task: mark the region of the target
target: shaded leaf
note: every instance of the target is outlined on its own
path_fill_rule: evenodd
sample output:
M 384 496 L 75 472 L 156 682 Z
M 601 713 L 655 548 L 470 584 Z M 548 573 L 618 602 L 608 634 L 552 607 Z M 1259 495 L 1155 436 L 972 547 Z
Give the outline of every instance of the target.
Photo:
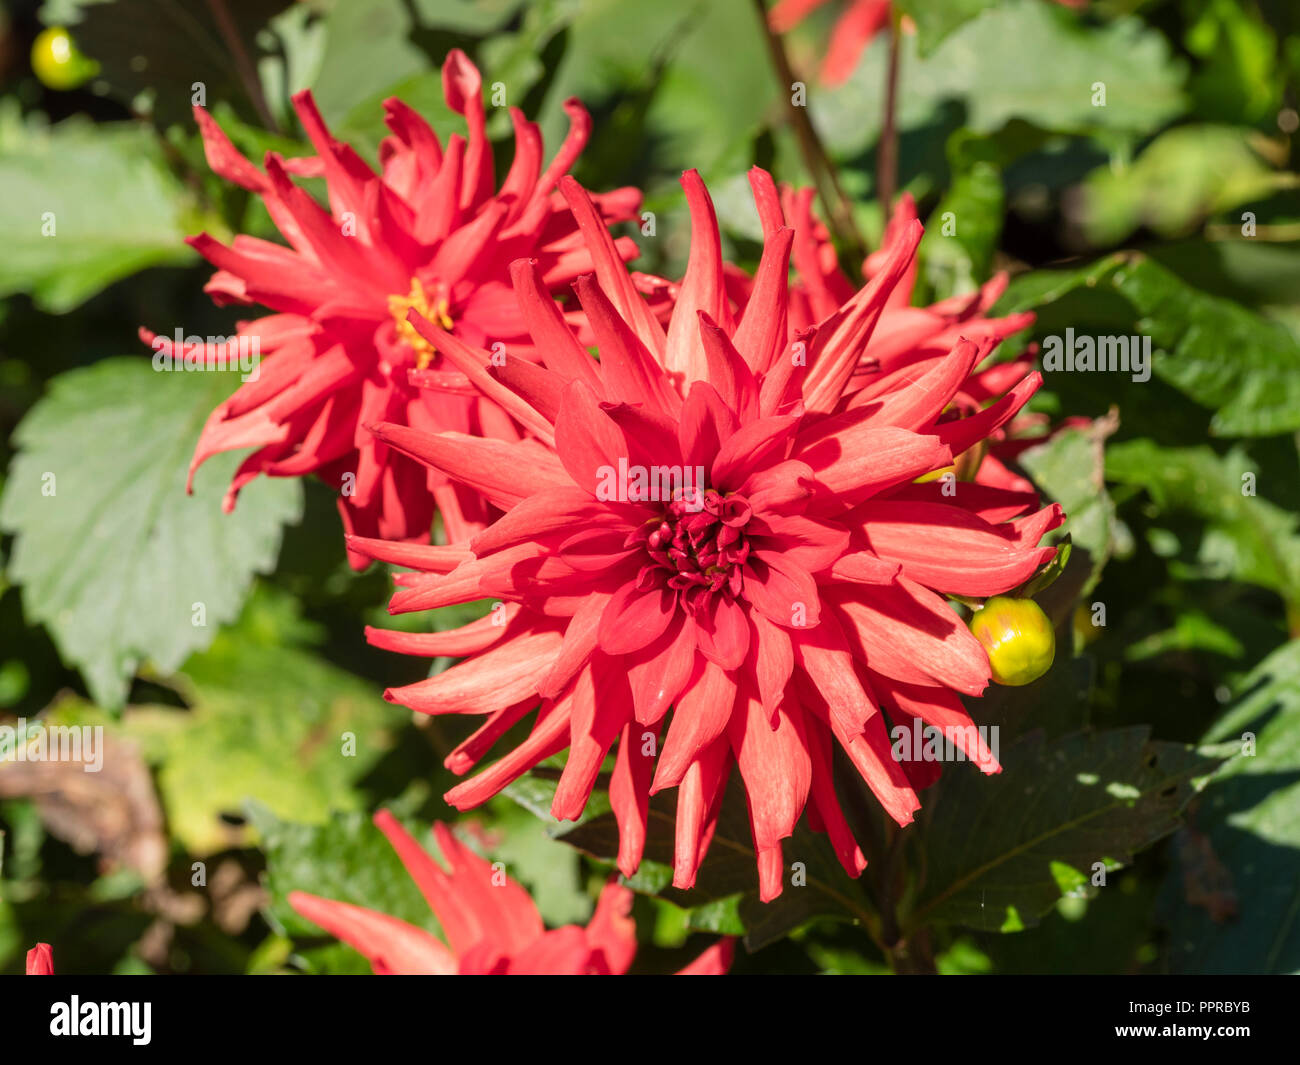
M 913 929 L 930 923 L 961 924 L 984 931 L 1014 931 L 1036 924 L 1059 898 L 1091 880 L 1096 862 L 1111 868 L 1177 828 L 1179 813 L 1196 792 L 1195 780 L 1211 772 L 1217 760 L 1186 745 L 1150 740 L 1145 727 L 1081 733 L 1048 742 L 1036 731 L 1002 752 L 1003 773 L 984 778 L 965 765 L 948 772 L 927 803 L 920 833 L 925 850 L 924 881 L 905 923 Z
M 209 104 L 220 100 L 232 103 L 244 118 L 269 119 L 258 72 L 259 64 L 280 51 L 269 27 L 276 16 L 292 5 L 292 0 L 225 0 L 220 4 L 178 4 L 162 0 L 116 0 L 112 3 L 80 3 L 75 30 L 80 49 L 101 65 L 101 75 L 111 95 L 127 106 L 135 103 L 142 93 L 147 93 L 147 106 L 163 124 L 188 121 L 196 85 L 202 85 Z
M 1170 967 L 1178 973 L 1300 973 L 1300 756 L 1300 641 L 1291 641 L 1264 660 L 1239 684 L 1237 704 L 1207 733 L 1206 742 L 1241 743 L 1247 732 L 1253 736 L 1255 754 L 1235 756 L 1214 775 L 1198 802 L 1193 819 L 1196 836 L 1183 843 L 1178 864 L 1169 872 L 1163 899 L 1170 922 Z
M 1145 438 L 1111 446 L 1106 456 L 1107 479 L 1144 488 L 1163 512 L 1195 514 L 1207 523 L 1208 531 L 1195 546 L 1198 561 L 1209 578 L 1242 580 L 1275 590 L 1290 602 L 1300 601 L 1300 518 L 1255 493 L 1259 473 L 1244 451 L 1237 447 L 1222 456 L 1209 447 L 1164 448 Z

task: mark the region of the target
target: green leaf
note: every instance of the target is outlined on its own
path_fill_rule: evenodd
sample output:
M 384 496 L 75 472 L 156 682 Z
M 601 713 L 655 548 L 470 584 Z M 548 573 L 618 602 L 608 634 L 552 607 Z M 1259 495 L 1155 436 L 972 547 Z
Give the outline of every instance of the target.
M 1040 270 L 1021 274 L 1011 280 L 1006 291 L 994 306 L 991 313 L 997 315 L 1006 315 L 1039 308 L 1059 301 L 1081 288 L 1097 288 L 1107 283 L 1112 273 L 1129 260 L 1129 255 L 1121 253 L 1105 257 L 1083 267 L 1066 270 Z
M 1203 651 L 1216 653 L 1231 658 L 1238 658 L 1244 653 L 1244 644 L 1229 630 L 1198 609 L 1187 609 L 1179 613 L 1171 627 L 1151 634 L 1127 646 L 1123 657 L 1128 661 L 1136 662 L 1174 651 Z
M 1087 550 L 1092 566 L 1091 575 L 1079 593 L 1084 596 L 1095 586 L 1110 555 L 1115 516 L 1115 508 L 1104 488 L 1103 440 L 1114 427 L 1100 421 L 1088 430 L 1065 429 L 1057 433 L 1046 442 L 1024 452 L 1020 457 L 1020 463 L 1049 498 L 1061 504 L 1067 515 L 1066 523 L 1052 534 L 1055 542 L 1068 535 L 1072 544 Z
M 1256 494 L 1258 471 L 1242 449 L 1234 448 L 1222 457 L 1207 446 L 1184 448 L 1162 448 L 1146 438 L 1113 445 L 1106 454 L 1107 479 L 1145 489 L 1163 512 L 1193 514 L 1204 520 L 1210 529 L 1197 545 L 1197 558 L 1209 579 L 1237 579 L 1275 590 L 1289 602 L 1300 603 L 1300 518 Z
M 192 854 L 203 855 L 233 846 L 246 835 L 222 818 L 240 813 L 247 799 L 256 799 L 276 816 L 297 822 L 322 823 L 332 810 L 362 810 L 368 802 L 356 786 L 394 745 L 394 736 L 410 716 L 382 699 L 377 686 L 329 663 L 306 650 L 258 639 L 258 620 L 247 611 L 239 624 L 222 633 L 208 650 L 192 657 L 177 681 L 192 708 L 138 707 L 127 711 L 130 733 L 147 741 L 149 760 L 158 764 L 158 783 L 172 833 Z
M 1210 432 L 1220 436 L 1259 436 L 1300 430 L 1300 343 L 1289 330 L 1230 301 L 1212 296 L 1186 285 L 1173 274 L 1145 258 L 1118 270 L 1112 279 L 1117 292 L 1134 306 L 1140 315 L 1139 329 L 1168 355 L 1157 353 L 1153 359 L 1155 373 L 1198 403 L 1215 410 Z
M 504 798 L 492 802 L 490 824 L 484 848 L 488 857 L 505 863 L 507 873 L 528 891 L 548 927 L 558 927 L 568 924 L 586 924 L 593 911 L 592 901 L 583 889 L 580 858 L 577 852 L 539 829 L 534 815 L 527 809 Z
M 1002 754 L 1003 773 L 984 777 L 968 766 L 956 766 L 930 794 L 919 832 L 925 851 L 925 880 L 904 924 L 913 929 L 933 923 L 966 925 L 983 931 L 1011 931 L 1035 925 L 1060 897 L 1063 866 L 1091 880 L 1098 862 L 1109 868 L 1128 862 L 1133 854 L 1176 829 L 1179 813 L 1196 792 L 1195 780 L 1213 770 L 1215 759 L 1183 744 L 1150 740 L 1145 726 L 1100 732 L 1080 732 L 1048 743 L 1038 731 L 1023 737 Z
M 1258 134 L 1251 130 L 1207 125 L 1187 125 L 1162 133 L 1128 166 L 1101 166 L 1088 175 L 1081 189 L 1081 199 L 1074 219 L 1092 246 L 1118 245 L 1143 225 L 1165 238 L 1185 235 L 1197 229 L 1206 218 L 1265 197 L 1279 189 L 1296 187 L 1297 177 L 1271 167 L 1257 150 L 1262 142 Z
M 929 56 L 918 55 L 915 35 L 901 35 L 897 123 L 903 133 L 941 123 L 954 100 L 965 109 L 963 125 L 976 134 L 994 134 L 1016 118 L 1046 130 L 1124 138 L 1155 131 L 1184 110 L 1185 62 L 1173 56 L 1166 38 L 1136 18 L 1119 18 L 1101 27 L 1085 27 L 1069 12 L 1042 0 L 1004 0 L 958 28 Z M 833 154 L 852 159 L 878 141 L 882 108 L 862 103 L 878 100 L 886 76 L 888 47 L 882 35 L 873 42 L 847 83 L 833 89 L 819 88 L 808 97 L 811 114 Z M 1095 83 L 1105 84 L 1105 106 L 1093 106 Z
M 1152 372 L 1199 404 L 1215 410 L 1209 429 L 1217 436 L 1260 436 L 1300 430 L 1300 342 L 1288 328 L 1229 300 L 1213 296 L 1188 285 L 1163 266 L 1137 253 L 1110 256 L 1077 270 L 1036 272 L 1016 279 L 994 309 L 999 315 L 1055 302 L 1082 288 L 1104 290 L 1121 298 L 1135 312 L 1135 331 L 1152 339 Z
M 976 16 L 993 9 L 997 4 L 997 0 L 894 0 L 897 12 L 911 16 L 916 25 L 921 54 L 930 54 L 941 41 L 956 29 Z
M 751 0 L 666 0 L 653 4 L 629 4 L 615 0 L 592 0 L 580 8 L 567 31 L 566 48 L 547 90 L 546 102 L 538 118 L 548 144 L 558 144 L 569 124 L 560 106 L 567 96 L 577 96 L 597 115 L 612 113 L 615 121 L 597 124 L 582 165 L 590 167 L 594 159 L 605 159 L 604 180 L 633 180 L 648 191 L 676 182 L 682 170 L 694 166 L 708 179 L 732 176 L 752 161 L 750 143 L 779 102 L 760 24 Z
M 111 708 L 122 705 L 132 676 L 146 658 L 164 671 L 176 670 L 192 652 L 209 644 L 220 625 L 236 617 L 254 573 L 269 571 L 278 555 L 282 524 L 299 519 L 302 487 L 294 480 L 260 480 L 246 487 L 233 514 L 222 514 L 221 500 L 240 455 L 218 455 L 198 473 L 193 497 L 185 494 L 186 472 L 202 422 L 238 381 L 229 372 L 155 373 L 146 358 L 110 359 L 58 377 L 13 434 L 20 451 L 12 464 L 0 502 L 0 528 L 16 535 L 7 576 L 21 587 L 26 618 L 47 628 L 64 661 L 80 669 L 96 702 Z
M 1201 6 L 1200 16 L 1187 30 L 1185 39 L 1188 50 L 1202 61 L 1192 83 L 1195 113 L 1207 119 L 1253 123 L 1274 118 L 1281 104 L 1284 82 L 1277 69 L 1279 53 L 1276 37 L 1257 9 L 1228 0 L 1210 0 Z
M 409 5 L 396 0 L 361 0 L 357 2 L 334 4 L 327 16 L 325 46 L 319 72 L 312 85 L 313 94 L 325 120 L 330 123 L 339 123 L 363 101 L 368 101 L 372 111 L 388 93 L 388 89 L 404 79 L 428 73 L 432 68 L 432 62 L 410 37 L 414 26 Z M 433 76 L 429 80 L 437 85 L 429 91 L 440 101 L 440 78 Z M 373 114 L 370 120 L 377 126 L 382 124 L 383 115 Z M 336 130 L 337 136 L 346 130 Z
M 441 130 L 443 121 L 453 116 L 463 129 L 463 120 L 452 114 L 443 101 L 440 65 L 450 47 L 473 47 L 472 35 L 479 35 L 502 26 L 522 5 L 520 0 L 350 0 L 332 5 L 324 20 L 326 45 L 311 89 L 327 122 L 340 124 L 335 135 L 352 136 L 361 128 L 386 133 L 380 104 L 385 97 L 398 94 Z M 522 96 L 521 86 L 507 84 L 507 96 L 513 105 L 521 102 L 511 97 L 511 90 Z
M 955 177 L 952 185 L 932 214 L 918 253 L 924 269 L 924 277 L 938 299 L 971 291 L 989 276 L 993 258 L 1001 233 L 1004 204 L 1002 177 L 998 169 L 986 162 L 976 162 L 969 170 Z
M 112 283 L 150 266 L 189 264 L 195 256 L 183 242 L 192 205 L 185 189 L 165 166 L 159 142 L 149 129 L 136 125 L 94 125 L 80 118 L 69 119 L 46 131 L 16 127 L 0 115 L 0 185 L 6 192 L 0 203 L 0 226 L 5 232 L 5 254 L 0 257 L 0 295 L 29 292 L 40 309 L 53 313 L 65 313 Z
M 1178 973 L 1300 973 L 1300 784 L 1300 641 L 1292 641 L 1269 656 L 1238 686 L 1238 701 L 1206 736 L 1207 742 L 1241 743 L 1247 732 L 1254 736 L 1254 755 L 1238 754 L 1214 775 L 1197 804 L 1190 828 L 1178 838 L 1178 865 L 1170 870 L 1163 897 L 1170 923 L 1170 967 Z

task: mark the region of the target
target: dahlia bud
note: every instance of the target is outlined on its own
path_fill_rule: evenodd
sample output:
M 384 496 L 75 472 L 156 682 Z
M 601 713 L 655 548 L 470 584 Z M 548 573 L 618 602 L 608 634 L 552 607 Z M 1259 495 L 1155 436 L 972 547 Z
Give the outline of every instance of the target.
M 100 70 L 99 64 L 79 51 L 69 32 L 64 27 L 51 27 L 42 31 L 34 40 L 31 52 L 31 66 L 38 79 L 48 88 L 65 91 L 77 88 L 93 78 Z
M 993 680 L 1001 685 L 1022 686 L 1036 680 L 1048 670 L 1054 659 L 1055 642 L 1053 626 L 1041 608 L 1033 600 L 1000 596 L 989 598 L 969 620 L 968 627 L 985 649 L 989 659 Z

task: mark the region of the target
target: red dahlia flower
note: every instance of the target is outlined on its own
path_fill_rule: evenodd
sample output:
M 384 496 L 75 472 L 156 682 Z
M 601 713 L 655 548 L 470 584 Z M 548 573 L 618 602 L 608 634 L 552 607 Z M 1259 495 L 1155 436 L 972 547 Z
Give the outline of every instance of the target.
M 413 308 L 474 346 L 506 345 L 512 356 L 527 356 L 525 325 L 509 287 L 508 263 L 522 256 L 536 257 L 547 289 L 566 286 L 590 264 L 572 217 L 553 188 L 585 146 L 591 119 L 576 99 L 566 103 L 572 127 L 558 154 L 544 170 L 540 131 L 514 107 L 515 155 L 509 172 L 498 189 L 487 137 L 480 74 L 462 51 L 450 51 L 442 71 L 446 103 L 467 120 L 468 139 L 453 134 L 444 145 L 420 116 L 396 98 L 384 103 L 390 135 L 381 143 L 379 173 L 329 133 L 308 91 L 292 101 L 317 155 L 293 160 L 267 153 L 264 174 L 243 157 L 205 111 L 195 108 L 209 163 L 217 174 L 259 195 L 289 247 L 241 235 L 228 247 L 205 233 L 189 242 L 219 269 L 206 288 L 219 303 L 262 304 L 276 313 L 239 325 L 240 338 L 255 338 L 266 360 L 257 373 L 211 414 L 198 443 L 189 476 L 213 453 L 254 446 L 230 485 L 225 508 L 232 509 L 240 487 L 258 475 L 299 476 L 314 472 L 340 491 L 339 506 L 347 530 L 397 540 L 426 540 L 436 502 L 453 542 L 482 527 L 488 516 L 481 498 L 391 451 L 361 428 L 375 421 L 518 440 L 519 430 L 499 407 L 478 397 L 406 320 Z M 629 219 L 639 206 L 640 192 L 625 188 L 597 200 L 604 221 Z M 324 177 L 328 187 L 329 211 L 293 182 L 291 175 Z M 411 371 L 426 371 L 452 387 L 437 391 L 412 387 Z M 172 343 L 143 330 L 143 339 L 171 355 Z M 615 242 L 624 259 L 637 254 L 634 241 Z M 215 360 L 228 352 L 209 348 L 204 358 Z
M 837 801 L 831 750 L 837 742 L 886 811 L 903 825 L 911 821 L 922 776 L 893 759 L 885 719 L 961 727 L 968 754 L 988 772 L 998 769 L 958 698 L 981 693 L 991 678 L 986 654 L 942 595 L 989 596 L 1020 585 L 1055 554 L 1038 539 L 1063 519 L 1059 506 L 1035 511 L 1036 496 L 973 484 L 914 483 L 1006 424 L 1041 383 L 1031 373 L 990 407 L 956 419 L 947 408 L 985 349 L 961 339 L 936 365 L 880 398 L 846 407 L 845 394 L 894 288 L 910 267 L 922 227 L 913 220 L 871 282 L 816 328 L 788 337 L 787 263 L 796 232 L 785 226 L 776 188 L 766 172 L 750 172 L 766 241 L 752 292 L 738 321 L 730 314 L 713 203 L 695 172 L 683 176 L 692 219 L 691 256 L 666 333 L 636 290 L 590 200 L 572 178 L 560 182 L 596 260 L 596 276 L 578 278 L 577 290 L 599 346 L 599 363 L 590 359 L 543 290 L 536 263 L 515 263 L 515 284 L 544 366 L 513 360 L 493 368 L 485 355 L 412 314 L 417 329 L 536 435 L 524 445 L 379 424 L 379 438 L 492 499 L 507 514 L 461 547 L 411 546 L 351 538 L 353 550 L 420 571 L 402 574 L 389 610 L 401 613 L 491 597 L 504 601 L 488 617 L 450 632 L 415 634 L 369 630 L 371 643 L 410 654 L 464 656 L 467 660 L 427 680 L 386 691 L 386 697 L 423 713 L 484 714 L 484 724 L 446 760 L 463 774 L 511 727 L 538 709 L 530 737 L 445 798 L 462 810 L 482 802 L 546 757 L 570 749 L 551 810 L 558 819 L 580 816 L 606 754 L 618 743 L 609 795 L 622 833 L 618 867 L 630 875 L 641 861 L 650 793 L 678 786 L 675 885 L 690 888 L 709 844 L 729 770 L 736 764 L 747 791 L 763 899 L 781 892 L 782 843 L 809 804 L 811 826 L 828 832 L 844 867 L 856 876 L 866 864 Z
M 386 914 L 301 892 L 291 892 L 289 902 L 297 912 L 366 956 L 377 975 L 622 975 L 630 968 L 637 948 L 631 890 L 614 882 L 606 883 L 588 927 L 569 926 L 548 931 L 526 890 L 460 843 L 445 824 L 435 823 L 432 830 L 448 870 L 444 870 L 386 810 L 373 818 L 393 846 L 440 923 L 446 943 L 419 928 Z M 679 974 L 684 975 L 723 975 L 731 964 L 734 942 L 723 938 Z
M 53 975 L 52 949 L 50 945 L 45 943 L 39 943 L 26 954 L 26 975 Z

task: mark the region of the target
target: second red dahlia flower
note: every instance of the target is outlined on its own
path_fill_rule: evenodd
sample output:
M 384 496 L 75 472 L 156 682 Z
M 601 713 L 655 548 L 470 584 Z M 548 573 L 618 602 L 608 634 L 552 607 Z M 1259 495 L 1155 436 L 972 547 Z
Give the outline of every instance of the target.
M 205 110 L 195 108 L 209 163 L 218 175 L 259 195 L 289 246 L 240 235 L 228 247 L 204 233 L 189 242 L 219 269 L 206 287 L 218 302 L 265 306 L 275 313 L 240 325 L 240 343 L 256 342 L 263 361 L 255 374 L 211 414 L 199 440 L 190 473 L 215 453 L 256 447 L 239 468 L 225 500 L 230 510 L 241 486 L 259 475 L 290 477 L 316 473 L 339 491 L 339 506 L 347 531 L 400 540 L 426 540 L 436 502 L 452 541 L 483 525 L 490 516 L 481 497 L 391 450 L 361 427 L 376 421 L 514 440 L 521 431 L 497 405 L 483 401 L 406 320 L 412 308 L 468 343 L 530 358 L 527 330 L 510 287 L 509 263 L 523 255 L 538 259 L 545 288 L 563 288 L 591 265 L 569 211 L 554 189 L 589 139 L 590 117 L 575 99 L 565 103 L 572 127 L 557 155 L 544 167 L 539 128 L 511 107 L 515 138 L 514 162 L 499 186 L 494 173 L 479 72 L 462 52 L 453 50 L 442 69 L 448 107 L 466 118 L 468 138 L 453 134 L 444 145 L 424 119 L 397 98 L 384 103 L 390 135 L 381 143 L 378 174 L 350 147 L 331 136 L 308 91 L 292 101 L 317 155 L 289 160 L 268 152 L 264 173 L 242 156 Z M 623 189 L 598 199 L 601 218 L 611 222 L 631 218 L 641 201 L 637 189 Z M 330 206 L 324 209 L 292 178 L 324 177 Z M 414 388 L 408 381 L 413 371 L 442 379 L 441 391 Z M 172 355 L 173 342 L 142 330 L 145 341 Z M 622 258 L 637 254 L 634 241 L 615 242 Z M 223 350 L 203 352 L 207 360 L 227 356 Z
M 547 931 L 533 901 L 521 886 L 462 844 L 445 824 L 435 823 L 432 829 L 447 870 L 420 846 L 391 814 L 382 810 L 373 819 L 389 840 L 438 919 L 446 942 L 400 919 L 382 913 L 298 891 L 290 893 L 289 902 L 298 913 L 365 955 L 377 975 L 623 975 L 631 966 L 637 948 L 631 890 L 611 881 L 603 888 L 592 920 L 584 929 L 574 925 Z M 681 975 L 723 975 L 731 964 L 734 942 L 723 938 L 682 971 Z

